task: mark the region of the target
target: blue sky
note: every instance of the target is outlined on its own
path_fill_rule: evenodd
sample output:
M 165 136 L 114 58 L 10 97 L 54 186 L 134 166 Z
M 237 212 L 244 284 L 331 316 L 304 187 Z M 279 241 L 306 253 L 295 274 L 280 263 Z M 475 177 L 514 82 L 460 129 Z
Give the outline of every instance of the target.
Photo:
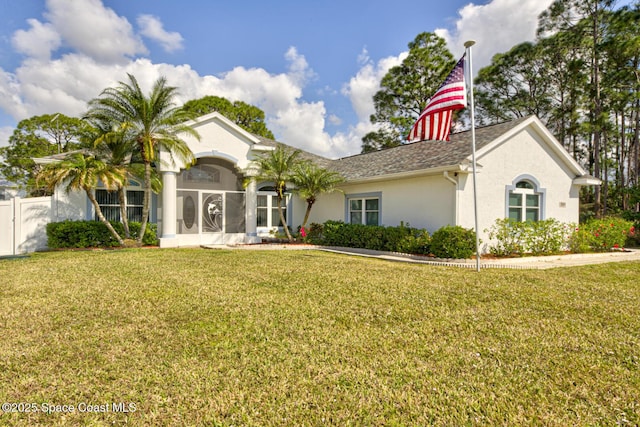
M 88 100 L 98 95 L 102 89 L 126 78 L 126 73 L 133 73 L 145 89 L 162 74 L 181 91 L 181 102 L 207 95 L 216 95 L 247 102 L 263 109 L 267 116 L 267 124 L 280 141 L 329 157 L 338 157 L 360 152 L 361 137 L 372 129 L 367 117 L 373 112 L 372 97 L 387 70 L 401 61 L 407 50 L 407 44 L 423 31 L 436 32 L 446 39 L 454 56 L 462 55 L 464 41 L 471 38 L 478 41 L 474 49 L 474 70 L 488 64 L 492 55 L 534 37 L 538 14 L 550 4 L 551 0 L 432 1 L 428 0 L 279 1 L 103 0 L 0 0 L 0 145 L 6 145 L 7 138 L 19 120 L 41 114 L 60 112 L 70 115 L 81 115 Z

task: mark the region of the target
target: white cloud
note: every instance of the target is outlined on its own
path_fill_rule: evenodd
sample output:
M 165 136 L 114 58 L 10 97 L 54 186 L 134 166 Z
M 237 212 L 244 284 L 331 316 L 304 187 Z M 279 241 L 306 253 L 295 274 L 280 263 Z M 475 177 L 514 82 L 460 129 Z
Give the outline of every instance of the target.
M 474 72 L 489 64 L 493 55 L 497 53 L 505 52 L 521 42 L 534 40 L 537 28 L 539 14 L 550 6 L 553 0 L 494 0 L 484 5 L 477 5 L 470 3 L 459 10 L 459 16 L 453 33 L 446 29 L 436 29 L 436 33 L 447 41 L 450 50 L 457 56 L 461 56 L 464 51 L 464 42 L 468 40 L 476 40 L 476 44 L 473 48 L 473 64 Z
M 343 122 L 343 120 L 339 117 L 333 114 L 332 114 L 328 116 L 328 120 L 330 124 L 337 126 L 341 125 Z
M 297 49 L 292 46 L 287 51 L 285 54 L 285 59 L 289 62 L 288 73 L 289 77 L 298 85 L 302 86 L 311 80 L 317 77 L 314 71 L 309 66 L 304 56 L 298 53 Z
M 44 60 L 48 60 L 51 56 L 52 51 L 58 49 L 61 43 L 61 38 L 59 34 L 56 30 L 53 25 L 46 23 L 42 23 L 35 19 L 28 19 L 27 21 L 30 26 L 30 30 L 19 30 L 14 33 L 12 40 L 12 44 L 17 51 L 28 56 Z
M 369 116 L 375 112 L 373 101 L 373 96 L 380 88 L 380 81 L 388 71 L 392 67 L 400 64 L 407 56 L 409 52 L 403 52 L 397 56 L 384 58 L 376 64 L 369 57 L 365 48 L 358 57 L 362 66 L 355 76 L 343 87 L 342 93 L 348 97 L 360 121 L 369 121 Z
M 324 131 L 326 110 L 323 102 L 307 102 L 302 99 L 304 84 L 309 77 L 314 75 L 303 56 L 291 49 L 284 55 L 289 62 L 288 73 L 272 74 L 263 69 L 238 67 L 220 76 L 200 75 L 188 65 L 153 64 L 149 59 L 141 58 L 126 64 L 103 64 L 83 54 L 68 54 L 59 59 L 51 61 L 25 60 L 15 73 L 0 73 L 0 96 L 0 106 L 18 121 L 24 118 L 58 111 L 71 116 L 78 116 L 86 112 L 87 102 L 98 95 L 104 88 L 113 86 L 119 81 L 127 81 L 126 73 L 134 74 L 144 91 L 148 91 L 158 77 L 165 76 L 169 84 L 178 87 L 180 102 L 212 94 L 253 104 L 265 111 L 268 125 L 281 141 L 315 153 L 334 156 L 351 152 L 344 145 L 342 136 L 335 144 L 329 134 Z M 355 146 L 359 151 L 359 143 Z
M 112 9 L 105 7 L 100 0 L 84 0 L 80 1 L 58 0 L 47 0 L 47 10 L 44 15 L 56 29 L 67 45 L 76 51 L 104 63 L 126 63 L 127 59 L 139 54 L 146 54 L 147 50 L 138 36 L 134 33 L 131 25 L 127 19 L 116 14 Z
M 177 32 L 168 32 L 164 30 L 163 25 L 159 18 L 151 15 L 140 15 L 137 19 L 138 26 L 140 27 L 140 31 L 143 36 L 156 41 L 160 43 L 165 51 L 172 52 L 182 49 L 183 37 Z
M 15 128 L 7 126 L 3 126 L 5 127 L 0 127 L 0 147 L 7 146 L 9 145 L 9 139 L 12 134 Z
M 10 114 L 14 119 L 19 120 L 27 117 L 28 112 L 24 106 L 21 96 L 21 86 L 19 81 L 14 74 L 6 72 L 0 68 L 0 108 Z
M 267 124 L 281 141 L 318 154 L 337 157 L 358 153 L 361 148 L 361 137 L 374 129 L 368 118 L 374 111 L 372 97 L 379 88 L 380 80 L 392 66 L 399 64 L 407 56 L 406 52 L 376 61 L 370 58 L 366 48 L 359 55 L 360 70 L 342 87 L 341 93 L 349 99 L 359 120 L 342 132 L 330 134 L 325 130 L 327 123 L 334 125 L 340 122 L 340 118 L 328 113 L 324 101 L 308 102 L 303 97 L 305 87 L 317 76 L 306 59 L 294 46 L 283 53 L 288 69 L 283 73 L 273 73 L 261 68 L 236 67 L 220 75 L 200 75 L 188 65 L 155 64 L 149 59 L 137 56 L 145 54 L 146 49 L 128 21 L 103 5 L 100 0 L 69 1 L 65 0 L 47 0 L 46 22 L 29 20 L 30 29 L 14 33 L 14 48 L 28 57 L 12 72 L 0 69 L 0 108 L 17 121 L 35 115 L 56 112 L 78 116 L 86 110 L 86 103 L 105 89 L 127 79 L 126 72 L 135 75 L 144 91 L 148 91 L 158 77 L 165 76 L 170 84 L 178 87 L 181 102 L 211 94 L 253 104 L 265 111 Z M 494 0 L 485 6 L 468 6 L 462 9 L 454 31 L 439 30 L 453 46 L 462 50 L 461 39 L 474 38 L 479 42 L 474 49 L 474 63 L 478 66 L 496 52 L 504 51 L 521 41 L 533 38 L 537 16 L 551 0 Z M 180 45 L 182 39 L 164 31 L 159 20 L 152 18 L 140 25 L 145 36 L 164 43 L 166 49 Z M 72 52 L 52 60 L 50 55 L 63 45 Z M 1 128 L 0 137 L 8 130 Z

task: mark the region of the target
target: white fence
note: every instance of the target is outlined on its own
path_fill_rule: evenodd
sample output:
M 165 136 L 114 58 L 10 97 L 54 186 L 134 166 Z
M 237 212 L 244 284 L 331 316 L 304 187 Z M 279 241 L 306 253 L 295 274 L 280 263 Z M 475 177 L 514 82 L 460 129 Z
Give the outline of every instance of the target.
M 52 221 L 53 203 L 53 197 L 21 198 L 15 198 L 5 201 L 0 201 L 0 256 L 23 254 L 47 248 L 46 224 Z

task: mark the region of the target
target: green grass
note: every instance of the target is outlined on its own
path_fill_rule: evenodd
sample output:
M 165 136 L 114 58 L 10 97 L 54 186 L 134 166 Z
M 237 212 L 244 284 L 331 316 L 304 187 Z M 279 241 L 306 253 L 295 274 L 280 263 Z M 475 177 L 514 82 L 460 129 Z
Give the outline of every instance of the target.
M 0 425 L 237 425 L 268 426 L 365 425 L 412 426 L 435 425 L 639 425 L 640 414 L 640 263 L 621 263 L 539 271 L 489 270 L 481 271 L 399 263 L 311 251 L 240 251 L 182 249 L 57 252 L 36 254 L 26 259 L 0 260 L 0 402 L 77 406 L 73 413 L 0 413 Z M 82 413 L 78 404 L 103 405 L 135 403 L 135 413 Z

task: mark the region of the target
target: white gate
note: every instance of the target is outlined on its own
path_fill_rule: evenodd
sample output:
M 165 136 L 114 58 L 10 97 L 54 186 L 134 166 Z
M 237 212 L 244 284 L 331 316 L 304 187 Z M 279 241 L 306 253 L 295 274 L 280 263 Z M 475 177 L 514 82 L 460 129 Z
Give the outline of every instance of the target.
M 37 251 L 47 248 L 46 224 L 51 221 L 53 197 L 42 197 L 22 199 L 17 197 L 6 201 L 0 201 L 0 256 L 14 255 Z

